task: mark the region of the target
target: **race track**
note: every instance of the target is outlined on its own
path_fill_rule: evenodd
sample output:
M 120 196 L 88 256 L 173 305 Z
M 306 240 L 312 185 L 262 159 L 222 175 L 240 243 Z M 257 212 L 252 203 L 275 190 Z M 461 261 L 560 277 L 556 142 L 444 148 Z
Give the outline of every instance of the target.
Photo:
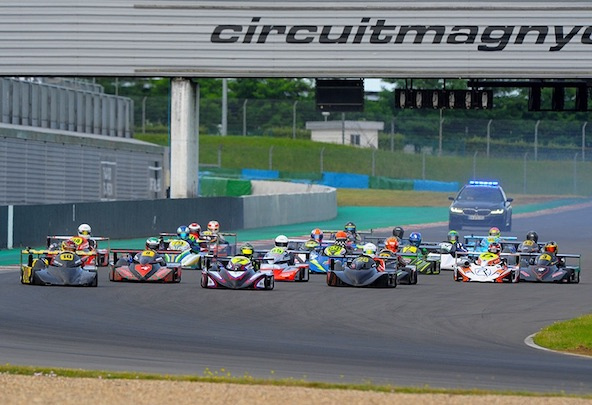
M 19 283 L 17 270 L 0 270 L 0 363 L 7 364 L 203 375 L 207 373 L 276 378 L 290 377 L 311 381 L 384 383 L 400 386 L 497 389 L 541 392 L 592 393 L 592 359 L 565 355 L 534 349 L 524 344 L 525 338 L 550 323 L 592 312 L 592 286 L 589 219 L 592 215 L 592 207 L 541 216 L 515 217 L 513 235 L 521 237 L 534 228 L 542 240 L 555 239 L 563 253 L 582 253 L 583 271 L 581 284 L 474 284 L 453 282 L 451 272 L 421 277 L 417 286 L 402 285 L 390 290 L 326 287 L 324 276 L 312 275 L 309 283 L 276 283 L 274 291 L 230 291 L 201 289 L 197 271 L 184 271 L 181 284 L 155 285 L 108 282 L 106 270 L 101 271 L 99 288 L 71 288 L 24 286 Z M 440 241 L 448 230 L 440 226 L 420 229 L 425 241 Z

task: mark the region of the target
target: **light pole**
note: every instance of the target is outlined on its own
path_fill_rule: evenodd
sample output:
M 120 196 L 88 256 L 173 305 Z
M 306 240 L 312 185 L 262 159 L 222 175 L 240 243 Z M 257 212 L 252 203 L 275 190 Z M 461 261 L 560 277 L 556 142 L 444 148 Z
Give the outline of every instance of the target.
M 248 100 L 246 98 L 243 104 L 243 136 L 246 136 L 246 130 L 247 112 L 246 108 Z
M 586 130 L 587 122 L 585 122 L 582 127 L 582 140 L 581 149 L 582 161 L 585 161 L 585 148 Z
M 147 96 L 144 96 L 142 100 L 142 133 L 145 134 L 146 113 L 146 104 Z
M 221 135 L 226 137 L 227 133 L 227 94 L 228 92 L 227 79 L 223 79 L 222 96 L 222 114 L 221 131 Z
M 444 120 L 443 115 L 443 109 L 440 109 L 439 113 L 440 117 L 439 124 L 439 139 L 438 156 L 441 156 L 442 154 L 442 148 L 443 128 L 443 124 Z
M 298 103 L 298 100 L 296 100 L 293 104 L 293 122 L 292 135 L 293 139 L 296 139 L 296 107 Z
M 491 124 L 493 120 L 491 118 L 488 122 L 487 127 L 487 141 L 486 154 L 487 158 L 489 158 L 490 152 L 490 130 Z
M 539 121 L 538 119 L 535 125 L 534 142 L 534 160 L 537 161 L 538 159 L 538 127 L 540 123 L 540 119 Z

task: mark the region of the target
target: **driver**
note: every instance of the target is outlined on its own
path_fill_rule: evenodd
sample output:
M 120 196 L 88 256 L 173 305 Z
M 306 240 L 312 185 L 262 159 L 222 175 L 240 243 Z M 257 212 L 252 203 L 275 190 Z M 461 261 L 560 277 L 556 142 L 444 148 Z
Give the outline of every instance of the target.
M 354 222 L 349 221 L 351 222 L 346 223 L 344 227 L 344 229 L 346 233 L 348 241 L 356 245 L 362 242 L 362 238 L 361 237 L 357 232 L 357 228 Z
M 303 250 L 318 251 L 321 249 L 323 237 L 324 236 L 323 232 L 320 228 L 316 228 L 311 231 L 310 238 L 303 243 L 300 248 Z
M 399 244 L 397 237 L 393 236 L 385 239 L 385 248 L 378 253 L 379 257 L 389 257 L 397 259 L 397 265 L 403 267 L 407 265 L 406 261 L 404 260 L 398 252 Z
M 344 256 L 349 253 L 347 246 L 347 234 L 343 231 L 338 231 L 335 235 L 335 240 L 334 244 L 329 246 L 324 249 L 324 254 L 328 256 Z
M 455 230 L 450 230 L 447 235 L 447 242 L 449 242 L 452 246 L 450 253 L 453 254 L 456 252 L 467 252 L 466 248 L 462 242 L 460 242 L 460 237 L 457 231 Z
M 77 230 L 78 236 L 84 240 L 80 245 L 78 249 L 81 250 L 89 249 L 90 250 L 96 250 L 96 241 L 92 239 L 92 231 L 90 225 L 84 223 L 80 224 Z
M 480 246 L 482 251 L 487 250 L 490 244 L 495 243 L 500 243 L 501 241 L 501 233 L 498 227 L 491 227 L 488 233 L 488 236 L 482 239 L 480 243 Z
M 152 257 L 151 263 L 156 263 L 162 266 L 166 266 L 166 262 L 163 256 L 156 251 L 159 249 L 160 244 L 160 240 L 155 237 L 151 237 L 146 240 L 145 247 L 145 251 L 139 252 L 133 257 L 133 261 L 139 262 L 141 257 L 148 256 Z
M 543 248 L 543 252 L 551 256 L 552 260 L 551 259 L 551 264 L 556 266 L 561 267 L 565 265 L 565 262 L 563 258 L 558 258 L 557 256 L 558 250 L 558 246 L 556 242 L 554 241 L 550 241 L 545 244 Z

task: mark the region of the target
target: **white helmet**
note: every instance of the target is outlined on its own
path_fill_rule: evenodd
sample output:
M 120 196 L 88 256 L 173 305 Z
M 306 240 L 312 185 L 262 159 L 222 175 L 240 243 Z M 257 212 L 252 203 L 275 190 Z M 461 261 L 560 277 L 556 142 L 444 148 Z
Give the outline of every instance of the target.
M 377 251 L 377 247 L 375 244 L 371 243 L 366 243 L 363 247 L 363 253 L 367 255 L 375 255 Z
M 201 227 L 198 223 L 194 222 L 188 226 L 188 227 L 191 233 L 198 234 L 202 233 L 201 232 Z
M 91 235 L 91 228 L 89 224 L 83 223 L 78 228 L 78 235 L 82 237 L 90 237 Z
M 217 233 L 219 230 L 219 225 L 218 221 L 212 220 L 211 222 L 210 220 L 207 226 L 208 230 L 214 233 Z
M 278 247 L 287 247 L 288 245 L 288 240 L 287 236 L 283 235 L 280 235 L 275 238 L 275 246 Z

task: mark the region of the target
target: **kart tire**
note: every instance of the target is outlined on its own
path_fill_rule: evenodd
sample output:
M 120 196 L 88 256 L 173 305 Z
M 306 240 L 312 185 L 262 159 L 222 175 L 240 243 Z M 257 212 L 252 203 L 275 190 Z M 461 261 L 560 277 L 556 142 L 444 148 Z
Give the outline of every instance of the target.
M 515 270 L 513 271 L 512 271 L 510 280 L 512 284 L 513 283 L 518 283 L 520 280 L 520 272 L 519 270 Z
M 200 279 L 200 284 L 202 288 L 207 288 L 207 275 L 204 273 L 202 273 L 201 280 Z
M 456 269 L 454 269 L 453 272 L 453 277 L 454 281 L 460 282 L 462 279 L 462 277 L 458 274 L 458 270 Z
M 114 271 L 112 268 L 109 272 L 109 281 L 114 281 Z
M 270 276 L 271 277 L 266 277 L 265 282 L 265 289 L 268 290 L 273 290 L 274 288 L 275 281 L 274 277 Z
M 572 283 L 578 284 L 580 281 L 580 272 L 574 270 L 573 274 Z
M 303 269 L 301 273 L 302 273 L 301 279 L 300 281 L 304 282 L 308 282 L 309 280 L 309 270 L 310 269 L 306 268 L 304 269 Z
M 94 280 L 90 283 L 90 287 L 97 287 L 98 285 L 98 273 L 95 272 L 95 276 Z
M 417 270 L 415 270 L 411 272 L 409 276 L 409 284 L 412 285 L 416 285 L 418 281 L 418 274 Z

